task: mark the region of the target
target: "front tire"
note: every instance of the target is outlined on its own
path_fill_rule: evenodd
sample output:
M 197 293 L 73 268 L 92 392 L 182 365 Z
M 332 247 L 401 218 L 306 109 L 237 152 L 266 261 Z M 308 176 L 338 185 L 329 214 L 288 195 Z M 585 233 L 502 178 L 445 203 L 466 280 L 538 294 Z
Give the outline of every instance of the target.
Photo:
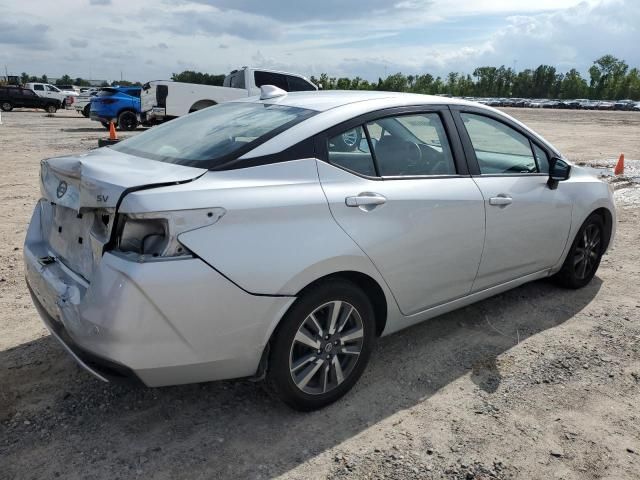
M 52 114 L 56 113 L 57 109 L 54 105 L 48 105 L 46 108 L 46 112 L 50 114 Z
M 336 401 L 348 392 L 357 381 L 365 369 L 375 342 L 375 319 L 372 305 L 365 293 L 351 282 L 344 280 L 335 280 L 317 286 L 303 294 L 291 307 L 276 330 L 271 346 L 266 380 L 273 393 L 286 404 L 299 411 L 316 410 Z
M 560 271 L 554 276 L 554 280 L 560 285 L 566 288 L 573 289 L 581 288 L 587 285 L 595 275 L 600 263 L 604 251 L 605 233 L 604 224 L 601 216 L 593 213 L 583 224 L 579 230 L 574 240 Z
M 119 129 L 125 131 L 131 131 L 136 129 L 138 125 L 137 117 L 136 114 L 130 111 L 125 111 L 118 116 L 118 120 L 117 124 Z
M 88 104 L 83 108 L 82 113 L 82 115 L 87 118 L 90 116 L 90 104 Z
M 8 112 L 12 110 L 13 109 L 13 105 L 9 102 L 3 102 L 0 106 L 0 107 L 3 111 Z

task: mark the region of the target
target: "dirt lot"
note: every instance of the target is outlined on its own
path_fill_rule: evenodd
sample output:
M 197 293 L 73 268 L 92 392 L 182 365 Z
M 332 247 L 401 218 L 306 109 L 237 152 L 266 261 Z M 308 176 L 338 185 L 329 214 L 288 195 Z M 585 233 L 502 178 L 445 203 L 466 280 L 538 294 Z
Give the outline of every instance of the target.
M 38 197 L 38 169 L 40 158 L 90 149 L 105 132 L 100 126 L 68 111 L 50 118 L 39 112 L 4 112 L 0 129 L 0 308 L 0 479 L 235 478 L 409 478 L 640 479 L 640 204 L 621 193 L 616 249 L 606 256 L 594 282 L 580 291 L 563 291 L 546 282 L 536 282 L 381 340 L 370 366 L 353 392 L 337 404 L 311 414 L 294 413 L 268 397 L 259 385 L 244 380 L 158 389 L 146 389 L 102 384 L 78 368 L 46 331 L 32 306 L 23 279 L 21 246 L 33 205 Z M 628 159 L 640 159 L 640 114 L 629 112 L 585 112 L 511 109 L 511 113 L 540 132 L 575 161 L 610 163 L 623 151 Z M 620 192 L 638 190 L 629 177 Z

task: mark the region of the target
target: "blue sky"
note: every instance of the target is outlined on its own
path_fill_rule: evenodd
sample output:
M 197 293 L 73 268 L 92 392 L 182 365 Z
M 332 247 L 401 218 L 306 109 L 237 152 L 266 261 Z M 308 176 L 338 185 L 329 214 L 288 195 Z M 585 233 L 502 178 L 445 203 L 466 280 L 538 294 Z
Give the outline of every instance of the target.
M 0 0 L 0 69 L 6 65 L 10 73 L 27 72 L 55 77 L 64 74 L 110 80 L 121 77 L 143 81 L 168 77 L 174 72 L 191 69 L 213 73 L 224 73 L 244 65 L 275 68 L 297 72 L 310 76 L 326 72 L 333 76 L 358 76 L 371 80 L 400 71 L 406 74 L 429 73 L 443 75 L 450 71 L 471 73 L 476 65 L 515 66 L 519 70 L 545 63 L 553 65 L 563 71 L 573 67 L 585 73 L 593 60 L 608 52 L 623 58 L 632 66 L 640 66 L 640 2 L 636 0 L 546 0 L 528 1 L 506 0 L 372 0 L 364 1 L 342 0 L 304 1 L 280 0 L 70 0 L 17 2 Z

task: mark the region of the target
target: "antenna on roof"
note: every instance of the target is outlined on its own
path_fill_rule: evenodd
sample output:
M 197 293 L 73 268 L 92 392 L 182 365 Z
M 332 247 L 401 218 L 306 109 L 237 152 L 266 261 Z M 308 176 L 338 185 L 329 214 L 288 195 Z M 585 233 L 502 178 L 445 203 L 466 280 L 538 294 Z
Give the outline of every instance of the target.
M 287 95 L 287 92 L 273 85 L 262 85 L 260 88 L 261 93 L 260 95 L 260 99 L 263 100 Z

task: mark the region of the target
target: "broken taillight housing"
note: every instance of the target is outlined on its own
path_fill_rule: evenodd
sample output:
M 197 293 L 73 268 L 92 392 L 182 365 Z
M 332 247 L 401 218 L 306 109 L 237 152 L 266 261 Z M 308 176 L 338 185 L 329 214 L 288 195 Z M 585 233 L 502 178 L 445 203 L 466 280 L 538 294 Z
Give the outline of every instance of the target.
M 185 232 L 212 225 L 218 221 L 227 211 L 223 208 L 212 208 L 187 210 L 139 213 L 118 214 L 118 218 L 115 247 L 115 251 L 137 256 L 150 257 L 170 257 L 191 256 L 192 254 L 187 248 L 178 241 L 178 236 Z

